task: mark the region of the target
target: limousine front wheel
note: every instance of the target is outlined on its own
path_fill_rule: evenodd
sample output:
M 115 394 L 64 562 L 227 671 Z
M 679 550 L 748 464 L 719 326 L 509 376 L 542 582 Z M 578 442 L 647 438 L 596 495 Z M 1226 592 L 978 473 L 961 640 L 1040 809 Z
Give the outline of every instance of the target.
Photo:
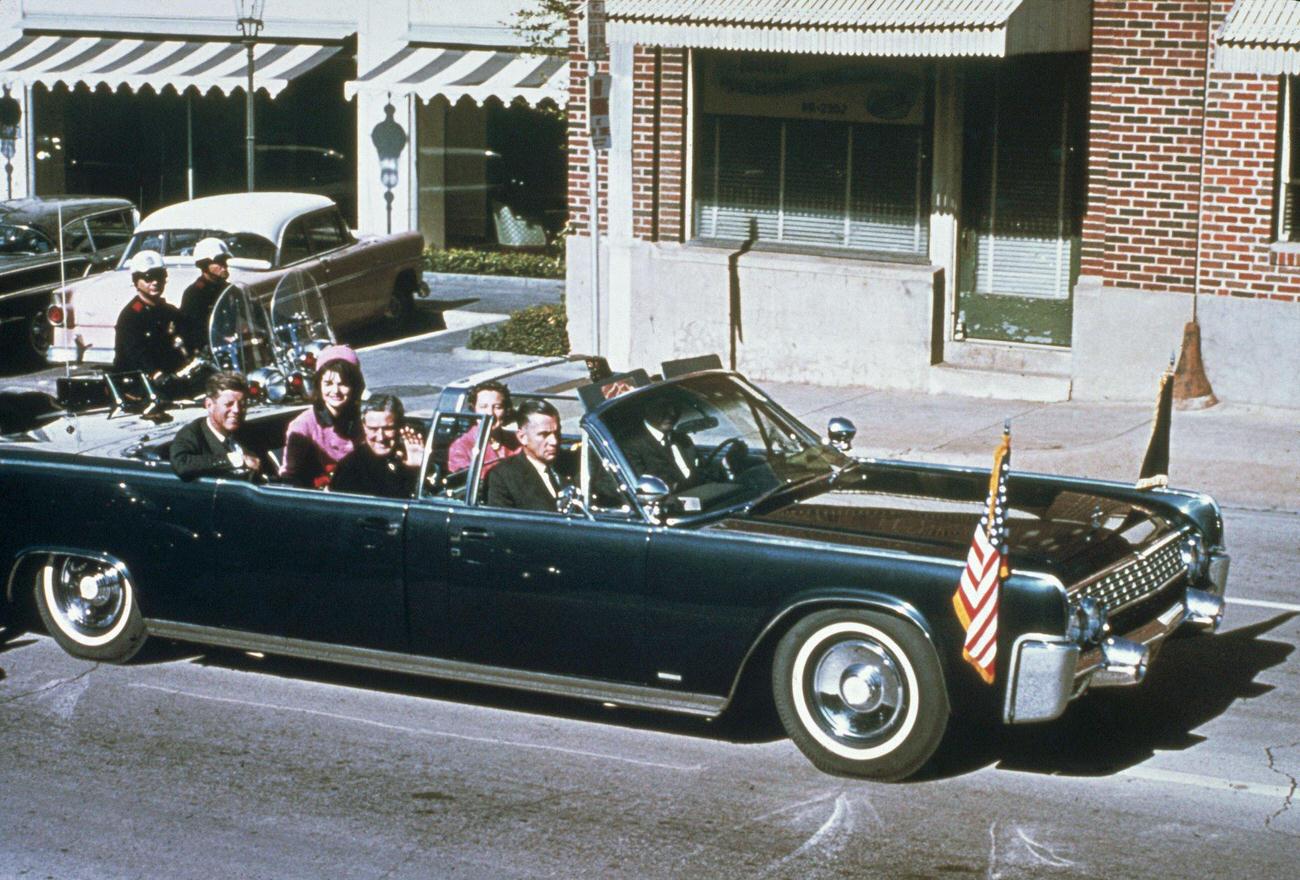
M 886 780 L 903 779 L 918 770 L 937 749 L 947 723 L 949 707 L 942 671 L 934 649 L 919 627 L 899 618 L 866 610 L 834 609 L 813 614 L 796 623 L 778 644 L 773 665 L 774 696 L 779 716 L 791 739 L 817 767 L 828 772 Z
M 53 556 L 41 570 L 35 592 L 38 611 L 47 630 L 63 649 L 75 656 L 92 660 L 121 663 L 135 655 L 143 644 L 146 634 L 134 587 L 121 566 L 94 559 L 72 556 Z

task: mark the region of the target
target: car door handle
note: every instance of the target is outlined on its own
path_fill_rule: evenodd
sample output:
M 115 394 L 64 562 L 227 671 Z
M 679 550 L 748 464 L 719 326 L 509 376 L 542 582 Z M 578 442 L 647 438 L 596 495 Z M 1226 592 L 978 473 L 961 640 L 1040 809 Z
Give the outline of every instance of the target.
M 378 531 L 390 536 L 397 536 L 401 530 L 401 524 L 398 522 L 392 522 L 384 518 L 378 517 L 367 517 L 359 520 L 360 527 L 366 531 Z
M 459 530 L 460 537 L 465 539 L 480 540 L 490 539 L 492 536 L 491 532 L 487 529 L 475 527 L 464 527 Z

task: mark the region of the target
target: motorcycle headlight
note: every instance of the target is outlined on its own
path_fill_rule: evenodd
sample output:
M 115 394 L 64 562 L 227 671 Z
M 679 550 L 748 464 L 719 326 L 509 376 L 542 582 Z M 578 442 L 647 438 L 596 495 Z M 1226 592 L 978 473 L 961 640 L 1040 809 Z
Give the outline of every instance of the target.
M 1066 637 L 1081 645 L 1091 644 L 1099 641 L 1107 630 L 1107 618 L 1106 609 L 1099 600 L 1091 597 L 1084 597 L 1069 604 L 1068 611 Z
M 248 378 L 250 385 L 255 384 L 260 387 L 261 392 L 259 396 L 272 403 L 281 403 L 287 395 L 288 387 L 284 377 L 279 371 L 272 368 L 262 368 L 254 371 Z
M 1182 539 L 1180 546 L 1180 556 L 1188 571 L 1190 577 L 1194 580 L 1199 580 L 1204 577 L 1209 560 L 1203 540 L 1198 533 L 1190 533 Z

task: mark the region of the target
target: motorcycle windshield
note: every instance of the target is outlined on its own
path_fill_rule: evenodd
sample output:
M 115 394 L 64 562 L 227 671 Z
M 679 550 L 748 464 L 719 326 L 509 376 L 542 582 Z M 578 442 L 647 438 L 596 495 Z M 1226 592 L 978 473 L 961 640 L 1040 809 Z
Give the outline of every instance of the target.
M 320 350 L 336 341 L 326 305 L 320 287 L 310 272 L 300 269 L 285 274 L 277 284 L 271 300 L 271 319 L 277 346 L 293 355 Z
M 214 361 L 219 369 L 236 371 L 247 375 L 257 369 L 275 365 L 276 361 L 265 309 L 255 301 L 245 286 L 232 282 L 223 292 L 214 305 L 209 324 L 209 346 Z

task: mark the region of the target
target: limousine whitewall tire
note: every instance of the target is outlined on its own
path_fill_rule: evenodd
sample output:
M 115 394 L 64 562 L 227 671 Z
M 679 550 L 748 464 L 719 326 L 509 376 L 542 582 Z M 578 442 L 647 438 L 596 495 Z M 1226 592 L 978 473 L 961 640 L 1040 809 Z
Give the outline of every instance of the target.
M 910 622 L 882 613 L 851 609 L 833 609 L 812 614 L 796 623 L 777 644 L 773 666 L 773 694 L 780 719 L 792 740 L 817 767 L 828 772 L 890 781 L 905 778 L 920 768 L 936 750 L 947 725 L 949 706 L 942 669 L 932 645 L 921 630 Z
M 104 561 L 84 557 L 60 555 L 50 557 L 38 576 L 35 592 L 36 603 L 41 619 L 50 634 L 67 653 L 86 659 L 117 663 L 126 662 L 139 651 L 147 635 L 133 585 L 121 567 Z

